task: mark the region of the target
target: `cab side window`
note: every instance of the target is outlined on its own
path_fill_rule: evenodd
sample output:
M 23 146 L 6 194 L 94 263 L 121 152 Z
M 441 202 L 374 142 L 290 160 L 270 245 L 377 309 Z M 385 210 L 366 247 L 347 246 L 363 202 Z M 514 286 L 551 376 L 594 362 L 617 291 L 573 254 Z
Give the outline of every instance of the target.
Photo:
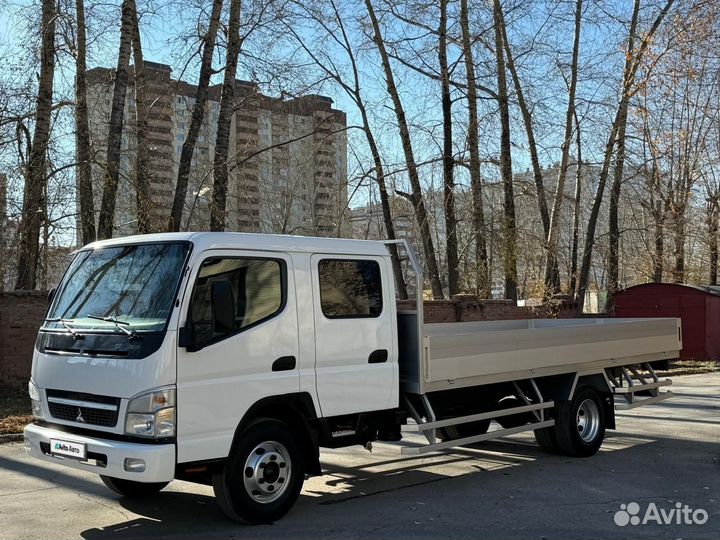
M 380 316 L 383 308 L 380 267 L 376 261 L 366 260 L 324 259 L 319 261 L 318 266 L 321 308 L 324 315 L 331 319 L 354 318 L 374 318 Z
M 282 311 L 286 300 L 286 277 L 285 262 L 281 260 L 261 258 L 216 258 L 206 259 L 202 264 L 193 291 L 190 307 L 190 318 L 195 328 L 195 332 L 204 335 L 208 341 L 215 341 L 242 331 L 270 319 Z M 234 330 L 223 333 L 215 332 L 213 328 L 211 296 L 212 282 L 225 281 L 231 283 L 235 316 Z

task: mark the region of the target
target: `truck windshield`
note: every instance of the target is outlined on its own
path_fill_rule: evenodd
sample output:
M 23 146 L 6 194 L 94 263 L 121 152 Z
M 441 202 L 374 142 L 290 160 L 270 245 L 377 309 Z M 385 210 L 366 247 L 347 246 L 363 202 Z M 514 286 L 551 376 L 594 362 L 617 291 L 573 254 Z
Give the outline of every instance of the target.
M 178 284 L 190 243 L 161 243 L 103 247 L 79 252 L 69 267 L 59 288 L 43 328 L 66 329 L 68 325 L 77 330 L 98 330 L 119 332 L 117 320 L 133 332 L 155 332 L 164 330 L 171 311 Z

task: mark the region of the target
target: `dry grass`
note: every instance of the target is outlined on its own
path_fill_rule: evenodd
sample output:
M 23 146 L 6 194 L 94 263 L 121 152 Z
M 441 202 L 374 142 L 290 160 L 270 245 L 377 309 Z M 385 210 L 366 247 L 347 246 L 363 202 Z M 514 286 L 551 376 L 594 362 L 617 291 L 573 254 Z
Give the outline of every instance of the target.
M 30 402 L 27 392 L 23 389 L 11 388 L 0 388 L 0 434 L 21 433 L 24 426 L 32 421 Z

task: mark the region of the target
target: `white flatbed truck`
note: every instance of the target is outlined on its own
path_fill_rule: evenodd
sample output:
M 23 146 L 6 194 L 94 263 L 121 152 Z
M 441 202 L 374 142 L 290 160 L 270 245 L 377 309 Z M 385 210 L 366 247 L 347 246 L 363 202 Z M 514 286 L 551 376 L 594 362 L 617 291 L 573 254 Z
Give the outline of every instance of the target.
M 591 456 L 601 447 L 606 429 L 615 428 L 614 410 L 653 403 L 670 397 L 669 380 L 659 380 L 649 363 L 678 357 L 681 346 L 680 323 L 675 319 L 563 319 L 423 324 L 422 270 L 409 244 L 397 241 L 415 272 L 416 310 L 398 312 L 388 242 L 231 233 L 167 233 L 95 242 L 78 251 L 52 298 L 37 339 L 29 388 L 35 421 L 25 428 L 26 447 L 36 458 L 98 473 L 109 488 L 125 496 L 149 496 L 176 479 L 212 485 L 221 509 L 231 518 L 251 522 L 271 522 L 283 516 L 296 501 L 306 476 L 322 474 L 318 449 L 396 440 L 404 454 L 422 454 L 532 430 L 543 449 L 572 456 Z M 428 444 L 402 445 L 402 431 L 422 432 Z

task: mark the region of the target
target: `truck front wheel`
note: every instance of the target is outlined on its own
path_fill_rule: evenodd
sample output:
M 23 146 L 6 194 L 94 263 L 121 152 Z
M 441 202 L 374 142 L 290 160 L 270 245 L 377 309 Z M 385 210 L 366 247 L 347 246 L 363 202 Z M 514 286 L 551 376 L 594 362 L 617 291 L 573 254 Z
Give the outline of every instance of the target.
M 305 471 L 304 460 L 300 445 L 296 441 L 292 431 L 286 423 L 275 420 L 264 420 L 252 425 L 240 435 L 223 469 L 212 476 L 215 496 L 222 511 L 231 519 L 253 523 L 272 523 L 286 514 L 297 500 L 303 484 Z
M 566 455 L 576 457 L 587 457 L 595 454 L 599 449 L 604 439 L 606 422 L 604 405 L 598 392 L 588 385 L 578 388 L 572 400 L 560 402 L 556 405 L 555 424 L 555 434 L 559 450 Z
M 170 482 L 148 483 L 140 482 L 100 475 L 101 480 L 109 489 L 118 494 L 127 497 L 143 497 L 155 494 L 167 486 Z

